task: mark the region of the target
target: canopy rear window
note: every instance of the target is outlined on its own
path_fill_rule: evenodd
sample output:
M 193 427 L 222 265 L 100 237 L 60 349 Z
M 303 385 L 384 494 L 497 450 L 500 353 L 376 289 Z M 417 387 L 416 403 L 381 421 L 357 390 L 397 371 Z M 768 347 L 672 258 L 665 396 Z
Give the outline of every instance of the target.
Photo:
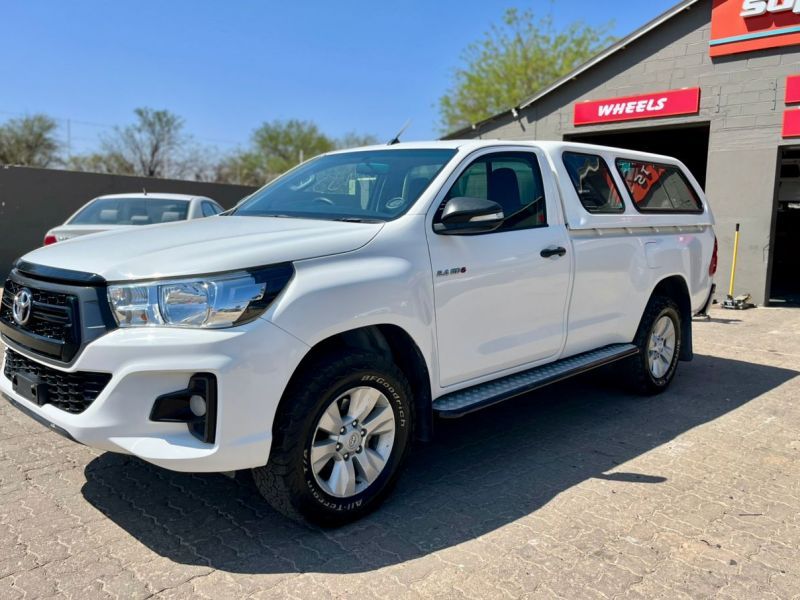
M 634 202 L 635 208 L 641 212 L 674 213 L 703 213 L 703 208 L 702 202 L 680 168 L 676 166 L 652 162 L 620 158 L 616 160 L 617 168 Z

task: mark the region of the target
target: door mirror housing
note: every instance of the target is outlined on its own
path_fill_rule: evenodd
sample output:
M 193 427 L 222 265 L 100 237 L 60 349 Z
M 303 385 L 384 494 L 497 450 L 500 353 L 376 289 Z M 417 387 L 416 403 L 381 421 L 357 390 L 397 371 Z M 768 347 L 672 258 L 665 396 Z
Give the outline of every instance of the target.
M 434 231 L 440 234 L 451 235 L 466 235 L 484 233 L 494 231 L 503 224 L 505 217 L 503 210 L 500 204 L 489 200 L 471 197 L 453 197 L 446 203 L 439 222 L 434 225 Z

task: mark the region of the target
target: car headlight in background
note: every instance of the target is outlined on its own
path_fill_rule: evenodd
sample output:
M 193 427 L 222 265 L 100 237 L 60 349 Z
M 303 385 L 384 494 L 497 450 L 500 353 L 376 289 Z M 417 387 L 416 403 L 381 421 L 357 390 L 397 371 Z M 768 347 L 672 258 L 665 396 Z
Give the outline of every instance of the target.
M 287 284 L 295 271 L 290 263 L 256 269 L 203 277 L 114 285 L 108 286 L 108 298 L 117 324 L 121 327 L 143 327 L 154 326 L 196 328 L 225 328 L 249 322 L 261 315 Z

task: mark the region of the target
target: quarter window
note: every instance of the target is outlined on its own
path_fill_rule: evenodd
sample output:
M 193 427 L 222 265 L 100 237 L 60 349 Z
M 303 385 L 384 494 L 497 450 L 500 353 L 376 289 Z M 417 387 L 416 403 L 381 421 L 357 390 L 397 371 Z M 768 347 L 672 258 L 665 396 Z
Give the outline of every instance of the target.
M 504 224 L 494 232 L 509 231 L 547 226 L 544 189 L 541 171 L 536 156 L 531 153 L 503 153 L 485 156 L 476 160 L 460 175 L 451 188 L 437 211 L 434 221 L 438 223 L 447 201 L 452 198 L 465 196 L 491 200 L 498 203 L 503 209 L 505 217 Z
M 703 211 L 703 206 L 698 196 L 682 172 L 680 168 L 672 165 L 666 165 L 645 161 L 639 161 L 627 159 L 617 159 L 616 165 L 634 202 L 634 206 L 641 212 L 699 213 Z
M 589 212 L 595 214 L 614 213 L 622 213 L 625 209 L 622 198 L 613 180 L 611 172 L 604 159 L 597 155 L 569 152 L 564 152 L 563 157 L 563 162 L 582 205 Z

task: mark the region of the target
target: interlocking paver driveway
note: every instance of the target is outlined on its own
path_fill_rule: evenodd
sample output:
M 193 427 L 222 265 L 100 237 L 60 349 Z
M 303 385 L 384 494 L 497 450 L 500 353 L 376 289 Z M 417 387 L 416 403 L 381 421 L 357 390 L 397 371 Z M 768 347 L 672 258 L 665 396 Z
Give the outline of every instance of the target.
M 712 322 L 696 323 L 696 361 L 682 364 L 671 391 L 656 398 L 636 398 L 615 388 L 612 374 L 567 382 L 458 421 L 440 423 L 436 442 L 417 449 L 393 496 L 377 513 L 356 524 L 333 531 L 312 530 L 285 520 L 266 507 L 248 482 L 222 476 L 173 474 L 128 457 L 94 451 L 62 439 L 4 403 L 0 407 L 0 597 L 236 598 L 245 597 L 391 597 L 738 598 L 800 598 L 800 311 L 761 309 L 742 313 L 714 311 Z

